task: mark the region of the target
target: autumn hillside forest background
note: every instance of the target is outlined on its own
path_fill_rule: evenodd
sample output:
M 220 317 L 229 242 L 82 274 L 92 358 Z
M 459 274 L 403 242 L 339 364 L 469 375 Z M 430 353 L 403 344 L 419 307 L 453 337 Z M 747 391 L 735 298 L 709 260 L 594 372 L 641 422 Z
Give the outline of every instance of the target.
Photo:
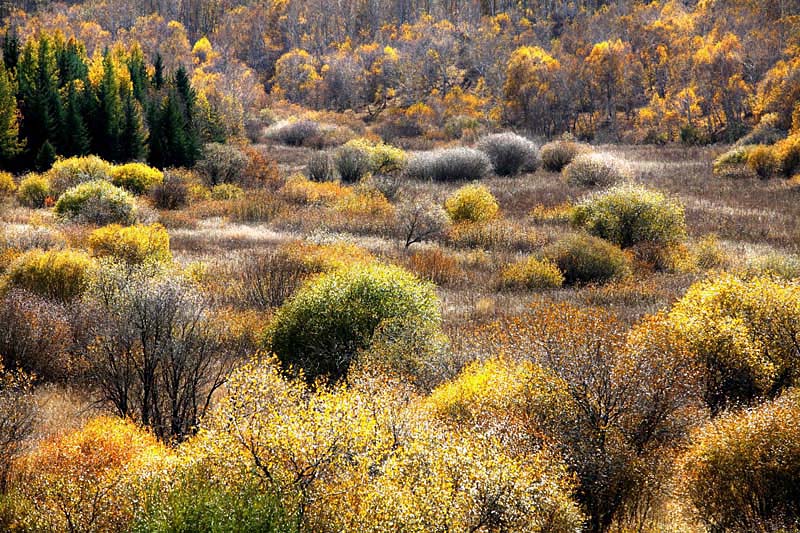
M 27 533 L 164 532 L 363 533 L 791 533 L 800 527 L 800 1 L 296 0 L 0 0 L 0 531 Z

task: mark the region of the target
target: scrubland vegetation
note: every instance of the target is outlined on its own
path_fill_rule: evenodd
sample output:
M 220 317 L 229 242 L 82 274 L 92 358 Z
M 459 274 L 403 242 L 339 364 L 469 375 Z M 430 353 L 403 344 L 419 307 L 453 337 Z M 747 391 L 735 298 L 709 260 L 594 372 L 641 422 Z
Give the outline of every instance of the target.
M 797 532 L 800 522 L 800 206 L 800 5 L 795 2 L 478 2 L 233 0 L 0 2 L 0 531 L 35 532 L 625 532 Z

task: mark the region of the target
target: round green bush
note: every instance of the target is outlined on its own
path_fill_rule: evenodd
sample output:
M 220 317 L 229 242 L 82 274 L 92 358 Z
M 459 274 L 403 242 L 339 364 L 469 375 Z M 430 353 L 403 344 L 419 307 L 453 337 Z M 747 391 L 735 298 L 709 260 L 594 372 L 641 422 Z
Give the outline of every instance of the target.
M 44 297 L 68 301 L 82 294 L 88 286 L 94 271 L 94 263 L 86 253 L 69 250 L 53 250 L 49 251 L 33 250 L 15 260 L 9 267 L 2 284 L 4 289 L 19 288 Z
M 21 181 L 17 190 L 17 200 L 21 205 L 32 208 L 39 208 L 44 207 L 47 199 L 51 194 L 49 181 L 43 176 L 36 174 L 30 174 Z
M 266 340 L 267 348 L 276 354 L 285 365 L 302 370 L 310 382 L 322 376 L 334 381 L 344 376 L 359 351 L 369 347 L 376 329 L 386 320 L 418 320 L 438 328 L 441 322 L 439 303 L 433 284 L 422 281 L 402 268 L 372 263 L 352 266 L 316 277 L 300 289 L 298 293 L 277 311 Z
M 564 168 L 563 173 L 569 184 L 587 187 L 604 186 L 611 186 L 631 179 L 633 173 L 627 164 L 609 153 L 587 153 L 579 155 L 569 164 Z
M 630 270 L 630 259 L 626 253 L 617 246 L 604 240 L 586 234 L 573 234 L 547 247 L 544 252 L 544 256 L 557 265 L 563 275 L 565 284 L 601 283 L 620 278 L 628 274 Z
M 60 216 L 75 221 L 95 224 L 100 226 L 114 223 L 125 224 L 133 224 L 136 219 L 136 208 L 133 197 L 128 193 L 106 181 L 99 180 L 81 184 L 66 191 L 58 200 L 55 205 L 55 212 Z
M 526 138 L 511 132 L 487 135 L 478 142 L 477 149 L 488 155 L 495 173 L 499 176 L 510 176 L 525 172 L 535 171 L 539 164 L 538 148 L 535 143 Z
M 624 248 L 644 243 L 660 246 L 674 244 L 684 239 L 686 235 L 685 219 L 683 206 L 659 192 L 647 189 L 640 186 L 626 184 L 618 186 L 601 193 L 592 195 L 574 208 L 572 215 L 572 223 L 587 230 L 590 234 L 610 241 Z

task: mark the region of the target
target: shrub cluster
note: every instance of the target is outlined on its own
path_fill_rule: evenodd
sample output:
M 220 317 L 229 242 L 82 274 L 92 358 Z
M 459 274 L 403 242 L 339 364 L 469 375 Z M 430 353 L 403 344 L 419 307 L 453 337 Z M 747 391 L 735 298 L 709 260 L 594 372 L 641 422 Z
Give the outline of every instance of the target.
M 800 443 L 800 394 L 795 389 L 775 401 L 751 410 L 725 415 L 710 423 L 698 433 L 680 462 L 680 479 L 682 491 L 700 519 L 710 530 L 725 531 L 790 531 L 796 526 L 800 511 Z
M 131 224 L 136 220 L 136 206 L 133 198 L 130 194 L 106 181 L 101 180 L 82 183 L 66 191 L 60 196 L 55 205 L 55 212 L 66 219 L 99 225 L 104 225 L 112 223 Z
M 505 132 L 484 137 L 476 145 L 477 149 L 487 154 L 491 162 L 494 172 L 499 176 L 511 176 L 523 172 L 533 172 L 539 167 L 539 150 L 535 143 L 526 138 L 511 132 Z
M 336 168 L 331 154 L 327 151 L 315 151 L 308 160 L 306 173 L 309 180 L 316 182 L 321 182 L 332 181 L 336 179 Z
M 239 186 L 229 183 L 222 183 L 212 187 L 210 191 L 210 197 L 214 200 L 235 200 L 243 198 L 245 194 L 244 190 Z
M 12 196 L 16 192 L 17 188 L 13 175 L 7 172 L 0 171 L 0 197 L 8 196 Z
M 234 145 L 215 143 L 205 145 L 203 159 L 197 162 L 196 168 L 207 185 L 211 187 L 221 184 L 234 183 L 241 183 L 246 169 L 250 163 L 250 159 L 244 151 Z
M 632 179 L 631 169 L 627 163 L 608 153 L 586 153 L 577 155 L 562 171 L 569 184 L 588 187 L 600 186 L 604 187 L 613 185 Z
M 320 134 L 320 126 L 317 122 L 306 119 L 302 119 L 287 123 L 274 129 L 271 136 L 280 142 L 292 146 L 303 146 L 308 145 L 314 141 Z
M 715 412 L 728 406 L 751 402 L 762 395 L 773 395 L 796 382 L 797 340 L 800 336 L 800 309 L 797 304 L 800 298 L 800 288 L 795 282 L 778 280 L 765 276 L 745 280 L 725 273 L 715 278 L 695 283 L 669 313 L 670 320 L 686 340 L 705 376 L 706 388 L 704 392 L 706 404 Z
M 179 209 L 188 203 L 189 191 L 189 185 L 183 173 L 176 171 L 167 171 L 162 182 L 154 187 L 151 192 L 151 197 L 155 206 L 160 209 L 173 210 Z
M 406 175 L 414 179 L 441 181 L 458 181 L 477 180 L 487 176 L 490 172 L 492 167 L 489 157 L 483 152 L 471 148 L 459 147 L 461 148 L 440 149 L 418 153 L 411 157 L 406 168 Z
M 451 221 L 455 223 L 462 222 L 484 222 L 492 219 L 496 217 L 499 210 L 499 206 L 495 198 L 486 186 L 478 184 L 472 184 L 461 187 L 450 195 L 445 202 L 445 209 Z
M 360 150 L 365 154 L 368 161 L 369 171 L 374 174 L 392 174 L 400 171 L 405 167 L 407 159 L 407 155 L 402 149 L 379 142 L 373 142 L 367 139 L 362 138 L 350 140 L 342 148 L 355 148 Z
M 352 183 L 357 182 L 366 176 L 370 172 L 371 166 L 369 154 L 358 145 L 349 145 L 347 144 L 336 150 L 334 157 L 334 163 L 339 176 L 344 183 Z
M 572 216 L 572 223 L 576 226 L 584 228 L 592 234 L 610 241 L 624 248 L 644 243 L 660 246 L 670 245 L 682 241 L 686 234 L 684 210 L 682 205 L 658 192 L 634 185 L 619 185 L 602 193 L 590 196 L 575 207 Z
M 747 177 L 751 176 L 750 170 L 747 166 L 748 155 L 750 148 L 749 146 L 735 148 L 722 154 L 713 161 L 713 171 L 715 175 L 725 178 L 734 178 Z

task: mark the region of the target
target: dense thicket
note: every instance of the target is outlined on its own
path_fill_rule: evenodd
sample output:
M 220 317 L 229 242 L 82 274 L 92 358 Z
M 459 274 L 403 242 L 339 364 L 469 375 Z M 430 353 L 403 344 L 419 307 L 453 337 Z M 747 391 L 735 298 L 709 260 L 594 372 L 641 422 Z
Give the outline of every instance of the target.
M 256 109 L 263 93 L 260 84 L 277 96 L 315 108 L 364 111 L 374 118 L 381 113 L 389 124 L 384 132 L 458 136 L 477 127 L 505 123 L 547 136 L 569 130 L 582 136 L 654 142 L 680 141 L 697 143 L 737 138 L 766 115 L 776 113 L 779 130 L 791 129 L 798 92 L 797 26 L 800 1 L 702 1 L 585 1 L 571 2 L 488 0 L 367 0 L 347 2 L 272 0 L 156 0 L 134 3 L 117 0 L 92 0 L 62 3 L 29 0 L 13 8 L 6 2 L 0 4 L 7 25 L 26 39 L 42 29 L 57 30 L 85 41 L 90 57 L 116 42 L 139 43 L 148 58 L 160 51 L 163 65 L 174 71 L 180 65 L 194 71 L 211 114 L 226 117 L 225 125 L 214 134 L 242 129 L 242 113 Z M 129 110 L 124 94 L 121 103 L 107 102 Z M 27 150 L 29 154 L 40 146 L 37 138 Z M 43 103 L 54 96 L 43 91 Z M 175 112 L 164 105 L 164 115 Z

